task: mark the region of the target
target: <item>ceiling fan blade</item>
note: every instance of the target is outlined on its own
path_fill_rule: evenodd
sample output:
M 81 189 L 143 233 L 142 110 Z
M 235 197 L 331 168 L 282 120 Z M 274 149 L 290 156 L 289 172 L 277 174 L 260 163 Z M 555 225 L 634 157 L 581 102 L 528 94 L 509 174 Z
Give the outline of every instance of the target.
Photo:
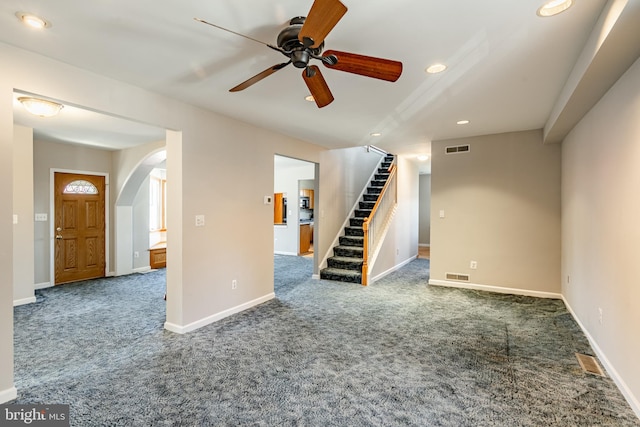
M 347 11 L 347 7 L 338 0 L 315 0 L 298 35 L 298 39 L 307 47 L 318 48 L 327 35 L 335 26 Z
M 240 84 L 229 90 L 231 92 L 236 92 L 241 91 L 249 87 L 272 74 L 290 64 L 291 62 L 290 60 L 289 62 L 278 64 L 271 67 L 248 79 Z
M 318 107 L 321 108 L 331 103 L 334 99 L 334 98 L 327 84 L 318 67 L 314 65 L 312 65 L 303 70 L 302 76 L 306 84 Z
M 386 59 L 378 58 L 338 51 L 329 50 L 324 52 L 323 57 L 327 57 L 331 55 L 337 58 L 337 62 L 331 61 L 323 61 L 324 65 L 329 68 L 360 75 L 392 82 L 396 82 L 401 75 L 403 67 L 401 62 Z

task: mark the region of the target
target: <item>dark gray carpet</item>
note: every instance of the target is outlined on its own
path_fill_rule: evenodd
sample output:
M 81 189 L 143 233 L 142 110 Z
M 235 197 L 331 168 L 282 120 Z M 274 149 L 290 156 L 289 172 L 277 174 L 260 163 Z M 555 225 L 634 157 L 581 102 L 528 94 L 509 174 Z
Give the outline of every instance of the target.
M 639 422 L 611 380 L 582 373 L 573 353 L 592 353 L 587 341 L 560 301 L 530 298 L 427 286 L 429 262 L 420 258 L 369 287 L 309 279 L 312 269 L 310 258 L 275 256 L 276 299 L 183 336 L 163 330 L 165 311 L 163 297 L 165 280 L 163 271 L 65 285 L 36 292 L 38 302 L 15 308 L 15 366 L 19 398 L 15 403 L 70 403 L 72 426 L 400 426 L 639 426 Z

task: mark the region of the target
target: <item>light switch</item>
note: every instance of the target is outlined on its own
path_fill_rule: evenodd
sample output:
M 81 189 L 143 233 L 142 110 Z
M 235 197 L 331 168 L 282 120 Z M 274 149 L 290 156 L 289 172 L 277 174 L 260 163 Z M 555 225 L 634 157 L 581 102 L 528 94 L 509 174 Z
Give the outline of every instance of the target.
M 201 227 L 205 225 L 205 216 L 203 215 L 196 215 L 195 218 L 195 226 L 197 227 Z
M 270 205 L 272 204 L 272 200 L 273 196 L 267 195 L 265 196 L 264 197 L 264 204 L 266 205 Z
M 13 214 L 13 224 L 18 224 L 18 216 L 17 214 Z
M 440 210 L 439 213 L 439 217 L 441 218 L 445 218 L 445 212 L 444 210 Z
M 47 221 L 48 216 L 47 213 L 36 213 L 35 216 L 35 221 L 41 222 L 43 221 Z

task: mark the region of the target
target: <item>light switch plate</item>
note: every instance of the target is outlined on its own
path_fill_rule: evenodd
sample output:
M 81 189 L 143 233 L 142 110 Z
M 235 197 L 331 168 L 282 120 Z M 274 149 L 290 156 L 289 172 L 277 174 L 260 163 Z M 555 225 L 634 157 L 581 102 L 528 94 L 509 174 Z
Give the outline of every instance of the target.
M 47 221 L 48 217 L 47 213 L 36 213 L 35 216 L 35 221 L 39 221 L 37 222 L 43 221 Z
M 13 224 L 18 224 L 18 216 L 17 214 L 13 214 Z
M 264 204 L 267 205 L 271 205 L 272 203 L 272 197 L 274 196 L 267 195 L 265 196 L 264 197 Z

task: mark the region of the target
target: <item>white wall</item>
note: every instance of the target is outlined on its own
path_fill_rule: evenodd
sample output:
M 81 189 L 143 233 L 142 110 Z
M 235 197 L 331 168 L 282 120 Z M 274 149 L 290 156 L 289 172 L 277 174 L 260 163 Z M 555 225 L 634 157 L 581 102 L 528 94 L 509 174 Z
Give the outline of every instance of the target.
M 562 145 L 562 291 L 566 301 L 587 333 L 602 360 L 640 417 L 640 366 L 637 362 L 640 351 L 640 335 L 637 330 L 640 323 L 640 271 L 638 267 L 638 250 L 640 238 L 640 61 L 639 59 L 572 131 Z M 600 322 L 600 308 L 603 316 Z
M 51 261 L 51 235 L 52 219 L 50 191 L 51 169 L 74 170 L 85 172 L 103 174 L 111 174 L 111 151 L 81 146 L 39 140 L 35 139 L 34 143 L 33 156 L 33 194 L 28 196 L 35 200 L 34 205 L 35 213 L 48 213 L 48 221 L 35 223 L 34 239 L 35 251 L 35 283 L 40 287 L 54 284 L 54 278 L 50 277 Z M 113 210 L 114 193 L 110 187 L 109 203 L 106 207 L 111 214 Z M 113 240 L 113 215 L 109 216 L 109 239 Z M 108 271 L 113 271 L 113 247 L 110 248 Z
M 150 196 L 150 180 L 148 175 L 140 186 L 132 205 L 132 248 L 134 256 L 133 259 L 133 267 L 134 271 L 143 271 L 150 268 L 150 258 L 148 250 L 150 246 L 149 240 Z M 135 256 L 136 252 L 138 255 L 137 259 Z
M 14 386 L 13 362 L 13 245 L 0 245 L 0 271 L 4 272 L 0 276 L 0 404 L 16 397 L 17 392 Z M 13 119 L 12 114 L 13 88 L 9 79 L 0 78 L 0 198 L 8 202 L 0 204 L 0 239 L 6 242 L 11 242 L 13 238 L 12 212 L 13 182 Z M 2 74 L 3 65 L 0 69 L 0 76 Z
M 18 305 L 35 302 L 34 285 L 34 210 L 33 187 L 33 134 L 32 129 L 21 126 L 14 126 L 14 141 L 13 162 L 14 170 L 13 193 L 13 212 L 18 222 L 13 227 L 13 260 L 14 264 L 13 275 L 13 295 L 14 305 Z
M 418 240 L 420 245 L 430 245 L 430 228 L 431 218 L 430 214 L 431 210 L 431 174 L 421 174 L 419 177 L 419 235 Z
M 431 225 L 431 284 L 475 286 L 481 289 L 519 293 L 545 297 L 560 297 L 560 145 L 542 145 L 542 131 L 527 131 L 432 142 Z M 469 283 L 447 282 L 446 273 L 469 274 Z M 469 153 L 445 154 L 445 147 L 470 144 Z M 472 270 L 469 263 L 477 260 L 477 269 Z M 439 218 L 441 209 L 446 217 Z

